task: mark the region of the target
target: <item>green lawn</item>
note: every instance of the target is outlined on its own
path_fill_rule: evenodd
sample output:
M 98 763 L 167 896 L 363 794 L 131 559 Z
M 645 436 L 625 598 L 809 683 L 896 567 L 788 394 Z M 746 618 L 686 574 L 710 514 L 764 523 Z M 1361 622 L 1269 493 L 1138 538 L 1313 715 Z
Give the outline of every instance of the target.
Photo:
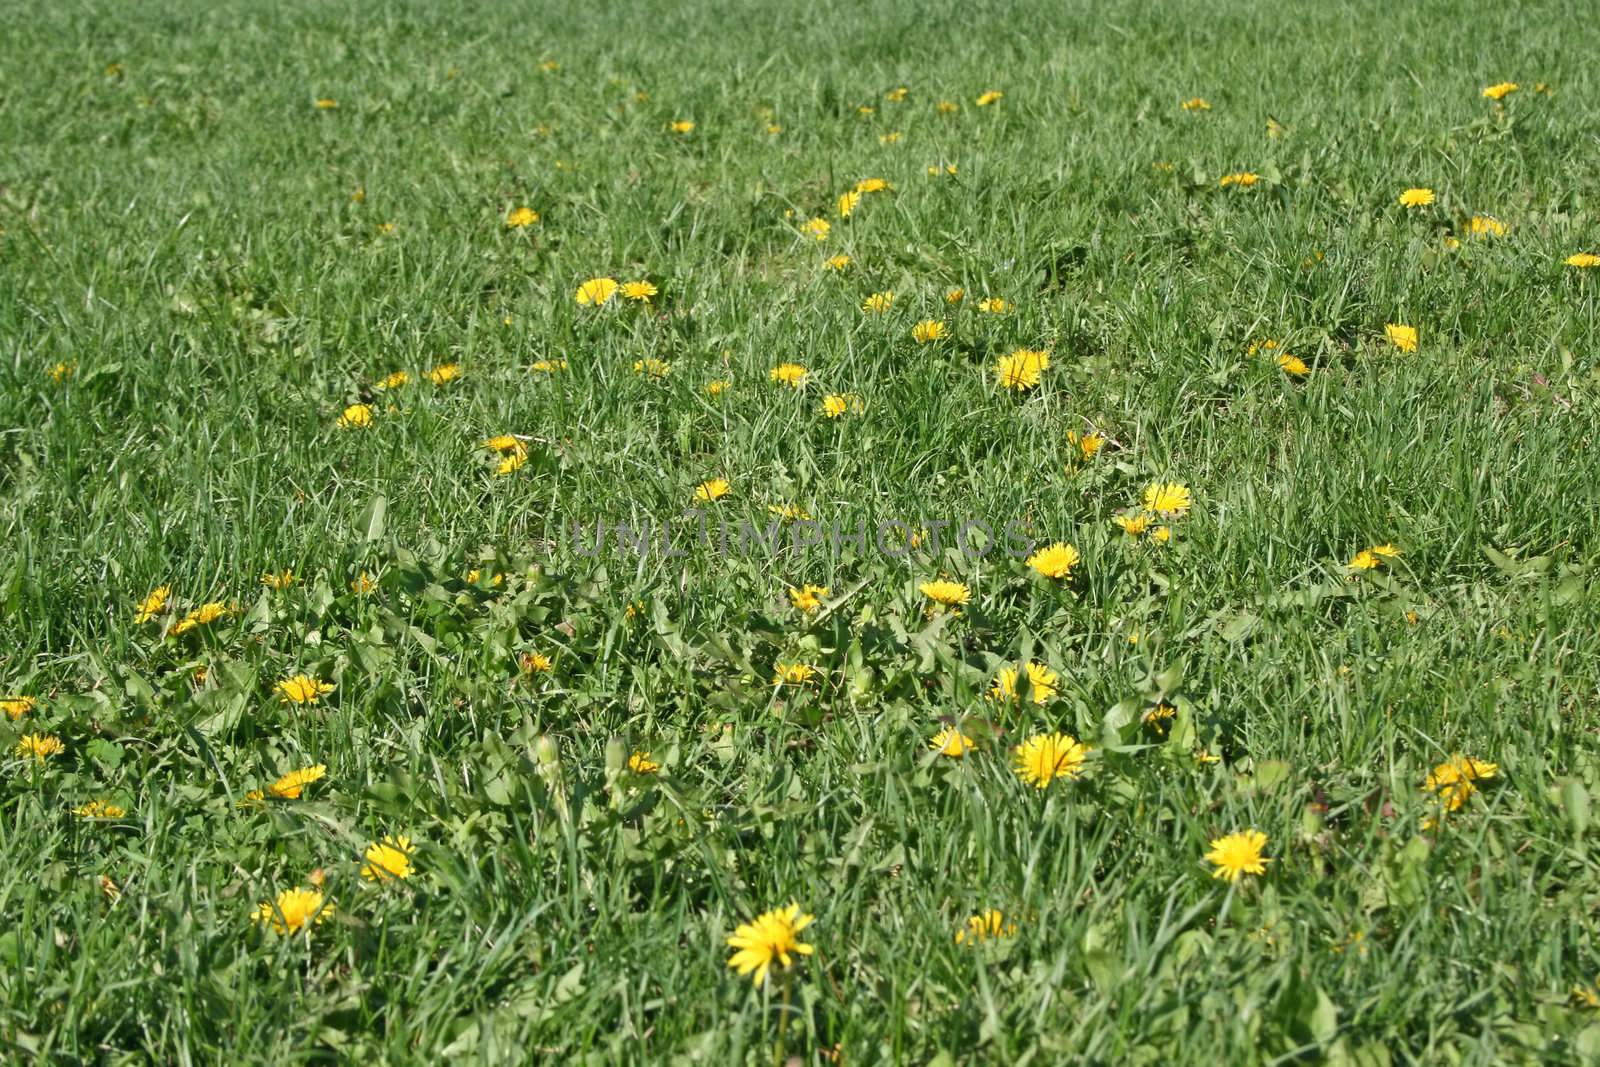
M 1600 1058 L 1600 871 L 1590 809 L 1600 787 L 1599 268 L 1568 257 L 1600 252 L 1600 23 L 1585 3 L 997 3 L 553 5 L 66 3 L 0 6 L 0 698 L 0 1045 L 10 1063 L 1285 1063 L 1588 1063 Z M 739 925 L 792 903 L 814 919 L 759 984 L 728 966 Z M 1266 862 L 1227 881 L 1212 843 L 1254 829 Z M 965 586 L 966 604 L 941 607 L 921 588 L 936 579 Z M 1029 554 L 1056 541 L 1074 546 L 1070 569 Z

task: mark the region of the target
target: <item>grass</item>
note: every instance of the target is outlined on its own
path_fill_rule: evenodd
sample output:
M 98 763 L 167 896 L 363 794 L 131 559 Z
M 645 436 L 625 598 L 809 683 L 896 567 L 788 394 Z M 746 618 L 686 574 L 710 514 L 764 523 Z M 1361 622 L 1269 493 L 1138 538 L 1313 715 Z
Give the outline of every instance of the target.
M 1581 1063 L 1600 1053 L 1590 799 L 1596 780 L 1596 370 L 1598 272 L 1562 263 L 1598 245 L 1593 19 L 1581 4 L 1347 3 L 1284 11 L 1245 4 L 1013 5 L 589 5 L 556 13 L 489 5 L 10 5 L 0 59 L 0 627 L 0 691 L 35 703 L 0 725 L 0 1044 L 29 1062 L 588 1062 Z M 757 988 L 726 967 L 735 926 L 794 900 L 816 953 Z M 723 551 L 691 537 L 696 486 L 722 476 L 731 492 L 698 512 L 761 529 L 790 504 L 841 536 L 781 523 L 778 548 Z M 1058 729 L 1093 747 L 1081 776 L 1034 790 L 1011 771 L 1015 745 Z M 1000 530 L 995 551 L 878 550 L 879 524 L 973 520 Z M 1195 502 L 1164 545 L 1112 525 L 1157 482 L 1188 485 Z M 251 917 L 282 890 L 318 885 L 334 910 L 290 937 Z M 1427 775 L 1459 752 L 1499 767 L 1458 810 L 1441 815 Z M 1268 835 L 1265 875 L 1212 879 L 1210 841 L 1252 827 Z M 1046 579 L 1003 551 L 1005 529 L 1081 551 L 1069 580 Z M 677 523 L 672 549 L 583 551 L 597 524 Z M 1053 699 L 990 700 L 997 672 L 1034 660 L 1058 673 Z M 363 881 L 363 852 L 389 834 L 414 841 L 413 877 Z M 1051 353 L 1037 389 L 1000 389 L 996 359 L 1024 346 Z M 654 300 L 579 306 L 582 281 L 650 279 Z M 972 589 L 961 613 L 932 611 L 918 585 L 944 575 Z M 276 684 L 302 673 L 335 687 L 314 706 L 284 702 Z M 247 796 L 313 764 L 327 769 L 295 799 Z M 520 434 L 527 462 L 502 477 L 484 438 Z M 968 918 L 994 908 L 1010 935 L 958 944 Z M 979 742 L 962 760 L 929 750 L 943 724 Z M 893 183 L 839 218 L 836 198 L 869 176 Z M 1389 543 L 1401 553 L 1370 572 L 1347 566 L 1359 550 Z M 59 737 L 59 755 L 12 756 L 24 733 Z M 776 663 L 816 666 L 810 684 L 773 688 Z M 809 616 L 787 594 L 807 582 L 829 590 Z M 135 606 L 162 585 L 172 602 L 142 625 Z M 182 618 L 207 601 L 232 610 L 180 633 Z M 1415 353 L 1385 340 L 1387 322 L 1419 329 Z M 787 360 L 809 368 L 799 390 L 768 379 Z M 859 395 L 862 409 L 825 417 L 827 394 Z M 1471 215 L 1503 219 L 1505 236 L 1473 237 Z M 96 798 L 126 810 L 115 819 L 72 814 Z M 340 428 L 341 411 L 371 403 L 370 426 Z M 1431 207 L 1398 206 L 1409 186 L 1436 189 Z M 910 338 L 922 319 L 949 327 L 933 345 Z M 1480 90 L 1508 78 L 1521 87 L 1498 105 Z M 1107 437 L 1086 460 L 1067 431 Z M 1303 378 L 1279 370 L 1274 350 L 1304 359 Z

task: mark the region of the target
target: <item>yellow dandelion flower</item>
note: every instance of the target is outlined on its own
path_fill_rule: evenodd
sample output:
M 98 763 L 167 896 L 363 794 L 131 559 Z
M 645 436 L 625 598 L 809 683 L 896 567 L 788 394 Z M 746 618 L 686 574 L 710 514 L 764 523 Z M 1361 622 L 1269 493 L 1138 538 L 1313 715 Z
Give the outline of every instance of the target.
M 1004 314 L 1010 311 L 1013 305 L 1001 298 L 995 297 L 986 297 L 978 302 L 977 307 L 982 312 L 992 314 Z
M 1158 703 L 1155 707 L 1146 712 L 1141 719 L 1142 724 L 1148 726 L 1159 736 L 1165 736 L 1172 720 L 1176 717 L 1176 707 L 1163 703 Z
M 1236 186 L 1241 187 L 1251 187 L 1259 181 L 1259 175 L 1254 172 L 1242 171 L 1222 176 L 1218 182 L 1220 187 Z
M 299 799 L 305 786 L 323 778 L 326 773 L 326 764 L 320 764 L 291 771 L 278 778 L 267 790 L 271 795 L 283 799 Z
M 1262 875 L 1271 859 L 1264 856 L 1263 851 L 1268 839 L 1264 833 L 1253 829 L 1248 829 L 1211 840 L 1209 849 L 1204 858 L 1216 868 L 1212 873 L 1214 878 L 1237 882 L 1242 874 Z
M 363 595 L 372 592 L 377 586 L 375 579 L 366 572 L 362 572 L 349 583 L 350 589 L 357 594 Z
M 651 753 L 647 751 L 636 750 L 630 755 L 627 765 L 629 770 L 636 774 L 643 775 L 652 775 L 658 773 L 661 769 L 661 764 L 650 759 Z
M 941 100 L 936 105 L 936 109 L 939 114 L 953 114 L 959 112 L 960 108 L 959 104 L 955 102 L 947 100 Z
M 1145 488 L 1143 500 L 1145 510 L 1169 517 L 1182 516 L 1192 508 L 1192 494 L 1189 488 L 1181 483 L 1157 483 Z
M 506 454 L 497 464 L 495 472 L 497 476 L 507 476 L 517 471 L 526 463 L 528 458 L 527 454 L 524 450 Z
M 281 702 L 303 705 L 314 705 L 319 703 L 322 696 L 334 691 L 335 686 L 306 675 L 301 674 L 280 681 L 273 687 L 280 695 Z
M 899 87 L 889 91 L 885 95 L 885 100 L 892 102 L 901 102 L 905 101 L 909 92 L 908 87 Z
M 36 697 L 28 696 L 16 696 L 0 699 L 0 709 L 13 721 L 20 719 L 23 715 L 33 711 L 37 705 Z
M 947 331 L 944 322 L 929 319 L 920 321 L 913 326 L 911 333 L 913 340 L 919 344 L 926 344 L 935 342 L 946 336 Z
M 677 120 L 672 122 L 670 127 L 673 132 L 680 134 L 687 134 L 691 132 L 695 129 L 695 122 L 688 120 Z
M 14 754 L 19 757 L 32 757 L 38 762 L 42 763 L 48 758 L 61 754 L 65 749 L 63 742 L 55 735 L 27 733 L 20 738 L 14 750 Z
M 823 414 L 830 419 L 838 417 L 846 413 L 849 408 L 849 399 L 843 394 L 831 394 L 823 398 L 822 405 Z
M 369 844 L 364 853 L 365 863 L 360 870 L 361 878 L 370 881 L 379 881 L 390 878 L 401 880 L 409 879 L 415 872 L 412 858 L 414 851 L 410 839 L 405 836 L 386 836 L 380 841 Z
M 432 368 L 427 372 L 427 376 L 432 384 L 439 386 L 447 384 L 460 376 L 460 365 L 456 362 L 448 362 Z
M 1199 97 L 1196 97 L 1183 101 L 1181 105 L 1182 109 L 1188 111 L 1207 111 L 1211 110 L 1211 105 L 1203 98 Z
M 978 746 L 974 739 L 955 727 L 945 725 L 929 742 L 930 749 L 950 758 L 963 758 L 967 752 L 976 750 Z
M 338 420 L 338 426 L 347 429 L 369 427 L 373 420 L 374 410 L 370 405 L 358 403 L 345 407 Z
M 865 194 L 891 190 L 893 186 L 885 179 L 873 177 L 859 180 L 853 188 L 854 193 Z
M 1015 922 L 1008 923 L 1000 910 L 991 908 L 969 917 L 955 935 L 955 943 L 960 944 L 977 944 L 988 940 L 1014 936 L 1019 928 Z
M 1112 520 L 1127 535 L 1135 539 L 1145 534 L 1154 517 L 1148 512 L 1140 511 L 1135 513 L 1126 513 L 1113 516 Z
M 943 606 L 954 607 L 969 604 L 971 597 L 971 591 L 967 585 L 953 581 L 941 579 L 921 583 L 918 588 L 925 597 Z
M 1502 82 L 1483 88 L 1481 96 L 1499 102 L 1511 93 L 1516 91 L 1521 87 L 1515 82 Z
M 848 267 L 852 261 L 850 256 L 841 254 L 832 257 L 826 260 L 824 265 L 829 268 L 836 271 L 841 271 Z
M 579 305 L 590 306 L 601 306 L 610 300 L 619 288 L 619 284 L 615 279 L 608 277 L 595 277 L 587 280 L 580 284 L 575 294 L 575 300 Z
M 1388 340 L 1402 352 L 1412 352 L 1417 349 L 1419 340 L 1418 330 L 1414 327 L 1407 325 L 1390 323 L 1385 325 L 1385 333 Z
M 1042 790 L 1057 778 L 1076 779 L 1081 773 L 1089 748 L 1068 734 L 1057 732 L 1036 734 L 1024 741 L 1016 750 L 1014 772 L 1024 782 Z
M 798 904 L 792 903 L 787 907 L 765 912 L 752 922 L 740 924 L 726 943 L 737 951 L 728 961 L 728 966 L 742 976 L 753 975 L 753 983 L 759 986 L 764 982 L 774 962 L 785 968 L 791 967 L 793 955 L 810 956 L 815 948 L 798 940 L 798 934 L 814 920 L 814 916 L 800 913 Z
M 262 585 L 277 590 L 287 588 L 293 584 L 294 576 L 292 569 L 286 569 L 280 572 L 267 572 L 262 575 L 260 581 Z
M 336 109 L 338 105 L 337 101 L 332 98 L 321 98 L 315 101 L 315 107 L 320 110 L 329 110 Z
M 260 902 L 251 916 L 255 921 L 273 926 L 280 934 L 294 934 L 313 924 L 320 924 L 333 914 L 335 910 L 333 903 L 325 900 L 323 893 L 317 890 L 297 887 L 279 892 L 273 902 Z
M 556 359 L 545 359 L 534 362 L 529 369 L 534 372 L 547 373 L 554 373 L 568 369 L 569 363 L 564 357 Z
M 1592 269 L 1600 266 L 1600 255 L 1584 252 L 1573 254 L 1564 260 L 1564 265 L 1582 269 Z
M 1276 120 L 1269 116 L 1266 123 L 1266 130 L 1269 138 L 1277 138 L 1282 136 L 1286 129 Z
M 553 669 L 553 660 L 545 654 L 535 651 L 530 651 L 522 655 L 519 662 L 523 670 L 527 673 L 550 673 Z
M 1285 353 L 1278 356 L 1277 365 L 1283 372 L 1292 376 L 1301 377 L 1309 375 L 1309 367 L 1303 360 L 1298 357 Z
M 621 291 L 624 298 L 639 302 L 648 302 L 650 298 L 658 295 L 658 289 L 654 284 L 646 280 L 625 282 L 621 287 Z
M 1474 236 L 1480 238 L 1505 236 L 1509 229 L 1505 223 L 1491 216 L 1475 215 L 1468 220 L 1468 231 Z
M 1497 764 L 1457 754 L 1435 767 L 1425 780 L 1423 790 L 1437 795 L 1446 811 L 1457 811 L 1477 789 L 1475 782 L 1496 777 L 1498 770 Z
M 482 447 L 498 453 L 512 453 L 525 451 L 526 447 L 520 439 L 510 434 L 499 434 L 486 439 L 482 443 Z
M 818 673 L 817 668 L 812 665 L 804 663 L 787 663 L 779 661 L 774 664 L 774 674 L 772 683 L 775 687 L 804 685 L 814 680 Z
M 1398 201 L 1401 206 L 1408 207 L 1419 207 L 1433 204 L 1436 198 L 1433 189 L 1421 187 L 1412 187 L 1399 194 Z
M 828 588 L 807 584 L 800 588 L 790 587 L 788 591 L 789 600 L 794 607 L 805 614 L 812 614 L 819 610 L 822 605 L 822 599 L 830 593 Z
M 1056 542 L 1032 554 L 1026 561 L 1027 566 L 1044 576 L 1055 579 L 1070 579 L 1072 568 L 1080 562 L 1082 556 L 1073 545 L 1062 542 Z
M 857 113 L 864 116 L 870 115 L 874 114 L 876 109 L 869 105 L 859 105 L 857 108 Z
M 813 517 L 808 511 L 799 505 L 789 504 L 782 505 L 769 505 L 767 511 L 788 522 L 809 520 Z
M 897 143 L 901 140 L 902 134 L 896 130 L 882 135 L 878 138 L 881 144 L 893 144 Z
M 402 370 L 393 372 L 374 384 L 374 388 L 381 390 L 387 390 L 401 387 L 411 382 L 411 375 L 407 372 Z
M 1106 435 L 1093 431 L 1089 431 L 1081 434 L 1076 431 L 1070 430 L 1066 434 L 1067 443 L 1079 452 L 1082 458 L 1087 461 L 1094 458 L 1103 448 L 1107 441 Z
M 173 625 L 170 632 L 175 635 L 182 635 L 203 625 L 209 625 L 229 613 L 229 606 L 221 602 L 207 602 L 189 613 L 182 619 Z
M 524 228 L 540 221 L 540 215 L 532 209 L 524 206 L 516 208 L 507 215 L 505 225 L 509 228 Z
M 664 378 L 668 376 L 671 370 L 671 363 L 655 358 L 636 361 L 633 365 L 633 372 L 654 378 Z
M 1048 703 L 1058 692 L 1059 676 L 1046 665 L 1030 661 L 1023 665 L 1033 704 L 1040 705 Z M 1014 666 L 1002 667 L 991 684 L 990 699 L 1005 702 L 1016 702 L 1020 697 L 1018 686 L 1019 673 Z
M 77 364 L 61 361 L 47 368 L 46 373 L 54 383 L 59 384 L 72 376 Z M 0 230 L 1 235 L 4 230 Z
M 794 363 L 783 363 L 769 370 L 769 380 L 780 383 L 798 389 L 803 383 L 808 373 L 807 368 L 802 365 Z
M 999 101 L 1004 95 L 1002 91 L 990 89 L 984 92 L 976 98 L 975 104 L 980 107 L 987 107 Z
M 862 310 L 871 313 L 883 313 L 889 310 L 895 300 L 895 295 L 891 290 L 871 293 L 862 304 Z
M 1042 371 L 1049 366 L 1049 354 L 1041 350 L 1018 349 L 1000 358 L 996 366 L 996 373 L 1001 387 L 1021 391 L 1029 390 L 1039 385 Z
M 695 498 L 700 501 L 710 503 L 727 495 L 731 490 L 730 483 L 724 478 L 715 478 L 704 482 L 697 486 L 695 493 Z
M 839 195 L 837 206 L 838 215 L 842 218 L 850 216 L 859 202 L 862 194 L 852 190 Z
M 395 233 L 396 225 L 394 222 L 386 222 L 379 224 L 376 228 L 376 232 L 380 235 L 389 235 Z
M 171 594 L 171 586 L 160 586 L 155 589 L 138 603 L 135 621 L 138 624 L 146 623 L 163 611 L 167 604 Z
M 831 223 L 825 218 L 818 217 L 809 220 L 802 227 L 804 231 L 819 241 L 825 241 L 831 231 Z
M 944 298 L 947 303 L 954 304 L 961 302 L 964 298 L 965 292 L 963 288 L 957 287 L 947 291 Z
M 779 134 L 783 131 L 783 127 L 778 124 L 767 124 L 766 131 L 769 135 L 775 135 Z
M 725 379 L 718 379 L 707 383 L 705 387 L 705 392 L 711 396 L 717 396 L 728 390 L 731 386 L 731 382 Z

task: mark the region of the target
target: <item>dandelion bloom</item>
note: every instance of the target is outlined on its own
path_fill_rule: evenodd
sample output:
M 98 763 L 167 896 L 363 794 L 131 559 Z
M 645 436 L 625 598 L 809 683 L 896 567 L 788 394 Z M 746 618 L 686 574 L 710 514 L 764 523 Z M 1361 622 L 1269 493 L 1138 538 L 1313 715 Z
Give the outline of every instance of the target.
M 434 367 L 427 372 L 427 376 L 433 385 L 445 385 L 459 377 L 460 373 L 460 365 L 456 362 L 449 362 Z
M 698 485 L 695 492 L 696 499 L 703 502 L 711 502 L 726 496 L 731 491 L 730 483 L 724 478 L 713 478 Z
M 135 623 L 142 624 L 149 621 L 164 609 L 171 595 L 171 586 L 160 586 L 155 589 L 138 603 Z
M 1146 488 L 1143 497 L 1144 509 L 1166 516 L 1181 516 L 1192 508 L 1192 494 L 1188 487 L 1180 483 L 1156 483 Z
M 969 751 L 974 750 L 978 747 L 974 739 L 953 726 L 945 726 L 932 738 L 929 744 L 930 749 L 950 758 L 962 758 Z
M 832 257 L 826 260 L 824 265 L 829 268 L 836 271 L 841 271 L 848 267 L 852 261 L 850 256 L 841 254 Z
M 993 314 L 1003 314 L 1009 311 L 1012 305 L 1002 298 L 994 297 L 986 297 L 979 301 L 977 307 L 981 312 Z
M 952 304 L 959 303 L 964 299 L 965 293 L 963 288 L 958 287 L 948 290 L 945 294 L 945 302 Z
M 1285 353 L 1278 356 L 1277 365 L 1283 372 L 1292 376 L 1301 377 L 1309 375 L 1309 368 L 1305 362 L 1298 357 Z
M 521 468 L 527 461 L 527 455 L 525 450 L 506 454 L 498 464 L 495 472 L 497 476 L 507 476 Z
M 540 218 L 537 212 L 527 207 L 519 207 L 510 212 L 506 218 L 505 225 L 509 228 L 524 228 L 538 222 Z
M 326 773 L 326 764 L 320 764 L 288 772 L 273 783 L 268 790 L 273 796 L 283 799 L 300 799 L 304 787 L 324 777 Z
M 1176 710 L 1174 706 L 1159 702 L 1155 707 L 1146 712 L 1141 719 L 1142 724 L 1150 727 L 1158 736 L 1165 736 L 1172 720 L 1176 717 Z
M 1059 676 L 1051 669 L 1040 663 L 1029 661 L 1024 668 L 1033 704 L 1042 705 L 1050 701 L 1058 691 Z M 1008 665 L 999 671 L 990 689 L 990 698 L 1007 702 L 1016 701 L 1019 697 L 1017 668 Z
M 1600 255 L 1585 252 L 1573 254 L 1563 261 L 1565 265 L 1583 269 L 1591 269 L 1600 266 Z
M 126 815 L 126 808 L 100 800 L 92 800 L 82 806 L 72 809 L 72 814 L 85 819 L 120 819 Z
M 1000 358 L 996 366 L 996 373 L 1002 388 L 1026 391 L 1039 385 L 1042 371 L 1049 367 L 1049 354 L 1041 350 L 1018 349 Z
M 853 188 L 854 192 L 863 194 L 884 191 L 892 189 L 891 185 L 886 179 L 873 177 L 859 180 Z
M 1062 542 L 1056 542 L 1030 555 L 1026 561 L 1027 566 L 1044 576 L 1055 579 L 1070 579 L 1071 569 L 1081 561 L 1081 555 L 1073 545 Z
M 187 614 L 170 629 L 174 635 L 182 635 L 202 625 L 209 625 L 226 615 L 229 610 L 228 605 L 221 602 L 207 602 Z
M 941 100 L 936 105 L 936 111 L 941 114 L 952 114 L 957 113 L 960 109 L 960 105 L 955 102 L 946 100 Z
M 1368 571 L 1376 569 L 1387 559 L 1393 559 L 1400 555 L 1400 551 L 1390 544 L 1386 544 L 1365 549 L 1357 553 L 1352 559 L 1348 565 L 1351 569 Z
M 1494 778 L 1499 770 L 1496 764 L 1466 756 L 1454 755 L 1451 759 L 1435 767 L 1425 780 L 1423 788 L 1428 792 L 1437 794 L 1442 805 L 1449 811 L 1457 811 L 1477 789 L 1475 781 Z
M 1418 346 L 1419 337 L 1417 329 L 1409 325 L 1389 323 L 1385 325 L 1385 333 L 1388 340 L 1401 351 L 1409 353 L 1415 351 Z
M 1265 834 L 1252 828 L 1210 841 L 1210 849 L 1203 858 L 1217 868 L 1212 873 L 1213 877 L 1236 883 L 1242 874 L 1263 875 L 1266 865 L 1272 861 L 1261 854 L 1268 840 Z
M 261 584 L 276 590 L 284 589 L 292 585 L 294 578 L 293 571 L 288 568 L 280 572 L 267 572 L 262 575 L 260 580 Z
M 1079 451 L 1084 460 L 1092 459 L 1101 451 L 1106 443 L 1107 439 L 1104 435 L 1098 432 L 1091 431 L 1080 434 L 1076 431 L 1069 430 L 1066 434 L 1068 444 Z
M 550 673 L 553 669 L 553 660 L 545 654 L 535 651 L 531 651 L 524 654 L 519 661 L 524 671 L 531 673 Z
M 792 903 L 787 907 L 766 912 L 752 922 L 740 924 L 727 940 L 729 946 L 738 950 L 727 962 L 741 977 L 753 973 L 753 984 L 762 985 L 774 961 L 786 968 L 792 964 L 791 954 L 809 956 L 815 951 L 812 945 L 799 942 L 797 935 L 814 920 L 814 916 L 800 913 L 798 904 Z
M 388 878 L 403 880 L 410 878 L 415 872 L 411 857 L 414 853 L 410 839 L 405 836 L 386 836 L 380 841 L 369 844 L 364 853 L 365 863 L 360 872 L 361 876 L 368 881 L 378 881 Z
M 783 127 L 778 124 L 775 123 L 767 125 L 766 132 L 770 135 L 777 135 L 783 131 Z
M 881 135 L 879 139 L 881 144 L 893 144 L 898 143 L 902 136 L 901 132 L 895 131 Z
M 803 685 L 813 680 L 817 674 L 817 669 L 809 664 L 776 662 L 774 668 L 773 686 L 778 687 L 786 685 Z
M 731 386 L 731 382 L 724 379 L 714 380 L 706 384 L 705 391 L 709 396 L 717 396 L 728 390 Z
M 376 389 L 383 390 L 398 388 L 410 383 L 411 377 L 410 373 L 403 370 L 393 372 L 373 384 Z
M 818 217 L 806 222 L 803 226 L 803 230 L 812 236 L 818 241 L 826 240 L 831 230 L 831 223 L 826 219 Z
M 969 917 L 962 928 L 955 935 L 955 943 L 960 944 L 976 944 L 993 938 L 1010 937 L 1015 935 L 1018 928 L 1016 922 L 1006 923 L 1000 910 L 991 908 Z
M 824 415 L 829 418 L 836 418 L 844 414 L 848 409 L 848 402 L 843 395 L 833 394 L 823 398 L 822 406 Z
M 321 98 L 315 101 L 315 107 L 320 110 L 329 110 L 336 109 L 338 105 L 336 100 L 331 98 Z
M 807 368 L 802 365 L 794 363 L 783 363 L 769 370 L 769 381 L 780 382 L 793 388 L 799 388 L 807 375 Z
M 829 594 L 828 588 L 808 584 L 800 588 L 791 587 L 788 591 L 789 600 L 794 607 L 804 613 L 808 614 L 815 613 L 822 605 L 822 598 Z
M 274 902 L 261 902 L 252 914 L 254 921 L 272 925 L 280 934 L 294 934 L 314 923 L 319 924 L 334 913 L 335 908 L 332 902 L 326 902 L 323 893 L 317 890 L 296 887 L 278 893 Z
M 1147 530 L 1154 517 L 1148 512 L 1129 513 L 1113 516 L 1112 521 L 1129 536 L 1135 538 L 1142 536 Z
M 512 453 L 525 451 L 526 447 L 520 439 L 510 434 L 499 434 L 486 439 L 482 442 L 482 446 L 487 449 L 499 453 Z
M 1181 105 L 1182 109 L 1188 111 L 1210 111 L 1211 105 L 1203 98 L 1199 97 L 1195 97 L 1188 100 L 1183 101 Z
M 640 374 L 654 378 L 662 378 L 667 377 L 671 369 L 670 363 L 656 358 L 650 358 L 637 361 L 633 364 L 633 370 L 636 374 Z
M 627 299 L 640 302 L 648 302 L 651 297 L 658 295 L 658 289 L 654 284 L 646 280 L 625 282 L 621 287 L 622 295 Z
M 338 426 L 347 429 L 369 427 L 373 419 L 373 409 L 370 405 L 358 403 L 345 407 L 338 420 Z
M 1244 171 L 1228 174 L 1220 178 L 1218 183 L 1220 187 L 1236 186 L 1241 187 L 1253 186 L 1259 179 L 1259 175 L 1254 172 Z
M 813 517 L 805 508 L 793 504 L 769 505 L 767 511 L 786 521 L 809 520 Z
M 12 721 L 16 721 L 22 716 L 32 711 L 37 705 L 36 698 L 29 696 L 17 696 L 0 699 L 0 707 Z
M 48 758 L 63 753 L 65 746 L 59 738 L 53 735 L 27 733 L 22 736 L 15 747 L 14 754 L 20 757 L 32 756 L 39 762 L 43 762 Z
M 1517 91 L 1520 87 L 1516 82 L 1503 82 L 1485 87 L 1482 91 L 1482 96 L 1498 102 L 1511 93 Z
M 643 775 L 650 775 L 658 773 L 661 769 L 661 764 L 650 759 L 651 753 L 647 751 L 636 750 L 630 755 L 627 766 L 629 770 L 636 774 Z
M 580 305 L 600 306 L 609 301 L 619 288 L 619 282 L 609 277 L 598 277 L 587 280 L 580 284 L 575 294 L 575 300 Z
M 884 313 L 891 307 L 896 295 L 891 291 L 883 291 L 870 294 L 862 304 L 862 310 L 871 313 Z
M 1467 228 L 1471 234 L 1479 238 L 1505 236 L 1509 228 L 1505 223 L 1491 216 L 1477 215 L 1470 217 Z
M 941 321 L 929 319 L 920 321 L 913 326 L 911 333 L 914 341 L 920 344 L 926 344 L 935 342 L 945 337 L 947 332 L 945 324 Z
M 839 196 L 837 204 L 838 213 L 841 218 L 850 216 L 861 198 L 861 193 L 851 190 L 844 193 Z
M 886 93 L 885 100 L 892 102 L 902 102 L 906 99 L 909 92 L 908 87 L 899 87 Z
M 561 358 L 557 359 L 545 359 L 534 362 L 530 367 L 531 372 L 552 373 L 567 370 L 569 365 L 568 360 Z
M 324 682 L 306 675 L 296 675 L 278 682 L 274 687 L 283 702 L 306 705 L 314 705 L 320 702 L 321 696 L 333 692 L 335 688 L 332 684 Z
M 670 127 L 673 132 L 681 134 L 686 134 L 692 132 L 695 128 L 695 123 L 690 120 L 677 120 L 672 122 Z
M 1414 187 L 1406 190 L 1400 194 L 1398 201 L 1401 206 L 1408 207 L 1428 206 L 1435 202 L 1435 192 L 1430 188 Z
M 355 593 L 364 595 L 376 589 L 376 582 L 372 576 L 365 572 L 361 572 L 358 576 L 349 583 L 350 589 Z
M 970 602 L 971 594 L 969 587 L 962 583 L 941 579 L 920 583 L 919 590 L 924 596 L 946 607 L 965 605 Z
M 981 94 L 975 101 L 976 105 L 980 107 L 987 107 L 1000 100 L 1004 94 L 1000 91 L 991 89 Z
M 1022 781 L 1043 790 L 1056 778 L 1073 779 L 1080 775 L 1089 748 L 1066 733 L 1036 734 L 1023 742 L 1016 750 L 1014 771 Z
M 55 384 L 59 384 L 72 376 L 75 370 L 76 364 L 61 361 L 48 368 L 46 372 Z

